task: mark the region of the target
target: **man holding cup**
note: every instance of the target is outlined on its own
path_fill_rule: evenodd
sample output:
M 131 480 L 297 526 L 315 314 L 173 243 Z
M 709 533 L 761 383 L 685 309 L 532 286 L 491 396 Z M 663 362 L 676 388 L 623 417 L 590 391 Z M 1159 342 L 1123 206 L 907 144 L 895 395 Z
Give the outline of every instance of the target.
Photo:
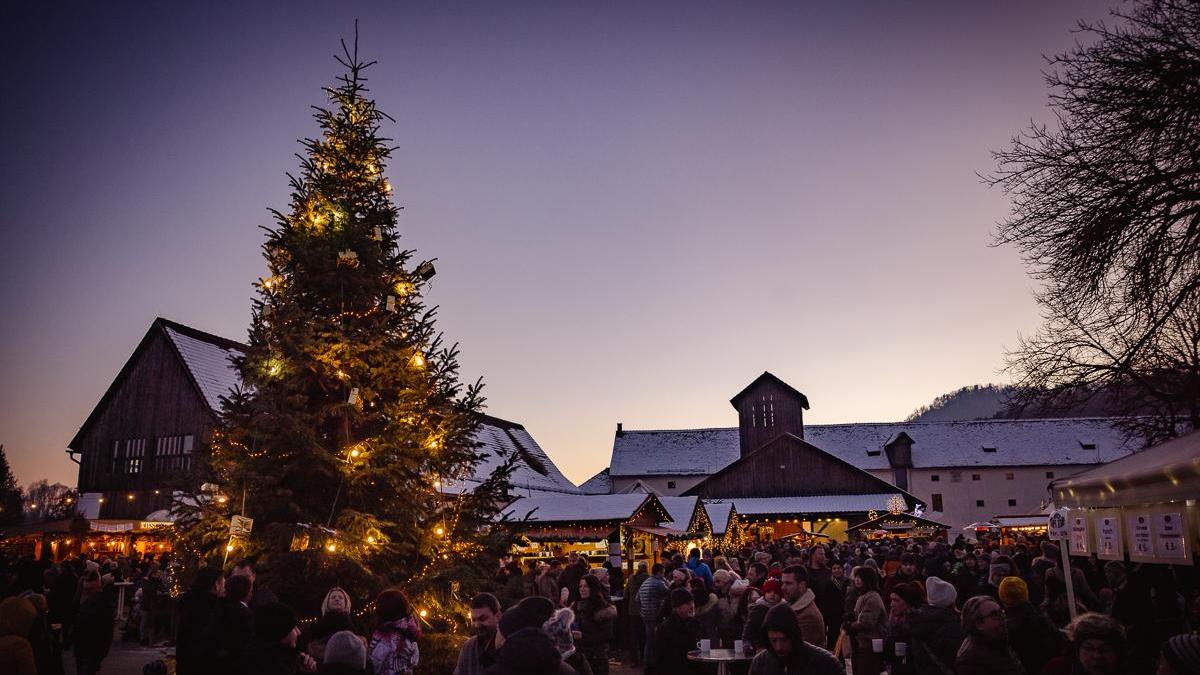
M 677 588 L 670 593 L 669 600 L 671 610 L 666 619 L 657 629 L 654 636 L 654 648 L 652 652 L 653 664 L 647 663 L 647 671 L 662 675 L 669 675 L 699 672 L 697 663 L 688 659 L 688 652 L 698 648 L 702 630 L 701 624 L 694 618 L 695 606 L 692 594 L 684 588 Z

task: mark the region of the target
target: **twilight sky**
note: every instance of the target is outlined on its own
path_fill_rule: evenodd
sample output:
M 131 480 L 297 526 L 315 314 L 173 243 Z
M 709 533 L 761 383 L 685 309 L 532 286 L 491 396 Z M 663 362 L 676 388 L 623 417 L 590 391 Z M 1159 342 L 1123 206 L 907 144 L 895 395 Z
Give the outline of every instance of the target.
M 1046 119 L 1041 54 L 1067 48 L 1075 20 L 1104 17 L 1108 2 L 631 3 L 300 2 L 248 3 L 6 2 L 0 14 L 4 102 L 0 109 L 0 436 L 20 483 L 44 477 L 74 485 L 76 474 L 64 448 L 157 315 L 244 341 L 253 281 L 266 270 L 259 249 L 269 206 L 285 208 L 298 138 L 316 133 L 309 109 L 339 70 L 331 56 L 357 16 L 375 97 L 398 122 L 387 130 L 399 147 L 388 173 L 402 205 L 402 244 L 439 261 L 430 301 L 441 305 L 440 328 L 462 344 L 463 376 L 486 378 L 490 413 L 523 423 L 570 478 L 580 482 L 607 465 L 616 421 L 631 429 L 730 426 L 737 421 L 727 399 L 766 368 L 809 395 L 809 423 L 898 420 L 939 394 L 967 384 L 999 381 L 1004 347 L 1039 324 L 1029 279 L 1015 251 L 988 245 L 1008 202 L 974 175 L 990 168 L 989 154 L 1032 118 Z

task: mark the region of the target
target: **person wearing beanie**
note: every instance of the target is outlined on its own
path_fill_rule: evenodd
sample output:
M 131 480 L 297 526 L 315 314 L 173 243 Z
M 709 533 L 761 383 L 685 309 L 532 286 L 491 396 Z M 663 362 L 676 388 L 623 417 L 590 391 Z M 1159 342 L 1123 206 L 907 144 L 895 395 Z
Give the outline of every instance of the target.
M 784 675 L 788 673 L 804 673 L 808 675 L 846 675 L 838 660 L 828 651 L 810 644 L 804 639 L 801 626 L 796 613 L 787 603 L 779 603 L 768 611 L 763 623 L 763 629 L 767 637 L 767 647 L 756 655 L 750 666 L 750 675 Z
M 902 583 L 911 584 L 915 582 L 922 582 L 924 578 L 920 573 L 917 566 L 918 557 L 910 553 L 905 553 L 900 558 L 900 563 L 898 569 L 886 579 L 882 596 L 890 609 L 890 598 L 893 588 L 897 585 Z
M 1192 634 L 1175 635 L 1163 644 L 1158 665 L 1157 675 L 1200 675 L 1200 635 Z
M 1000 601 L 1005 610 L 1010 642 L 1027 675 L 1039 675 L 1046 663 L 1063 650 L 1063 643 L 1060 633 L 1045 615 L 1029 601 L 1028 586 L 1021 577 L 1009 576 L 1001 580 L 998 589 Z
M 529 624 L 533 617 L 515 607 L 506 611 L 501 617 L 496 637 L 498 648 L 494 663 L 485 670 L 485 675 L 575 675 L 575 671 L 563 662 L 559 652 L 551 638 L 537 626 Z
M 996 600 L 986 595 L 980 595 L 968 599 L 963 605 L 961 621 L 965 637 L 955 659 L 954 670 L 958 675 L 1024 675 L 1025 671 L 1017 656 L 1010 646 L 1004 611 Z
M 363 639 L 352 631 L 346 630 L 334 633 L 325 641 L 324 658 L 318 671 L 319 675 L 366 675 L 366 647 Z
M 689 651 L 696 649 L 697 641 L 701 639 L 702 626 L 695 618 L 695 602 L 692 592 L 681 588 L 672 590 L 669 600 L 670 611 L 665 621 L 657 629 L 654 636 L 653 663 L 653 672 L 663 675 L 671 675 L 703 672 L 699 668 L 697 662 L 690 661 L 687 657 Z
M 284 604 L 276 602 L 262 605 L 254 609 L 254 625 L 255 637 L 244 653 L 239 672 L 269 675 L 290 675 L 315 672 L 317 664 L 311 656 L 296 649 L 299 632 L 295 613 Z
M 959 648 L 963 640 L 961 624 L 955 605 L 956 591 L 954 585 L 935 576 L 926 579 L 927 603 L 916 608 L 909 615 L 909 659 L 914 673 L 950 673 Z
M 762 629 L 762 625 L 769 610 L 782 601 L 782 591 L 781 582 L 775 578 L 769 578 L 762 584 L 762 596 L 749 607 L 741 638 L 755 650 L 761 650 L 766 648 L 766 636 Z
M 1111 617 L 1097 613 L 1088 612 L 1078 615 L 1065 629 L 1071 646 L 1066 655 L 1052 659 L 1045 669 L 1046 673 L 1070 673 L 1074 675 L 1123 675 L 1136 672 L 1147 672 L 1150 664 L 1145 668 L 1136 667 L 1131 663 L 1125 631 L 1122 625 Z

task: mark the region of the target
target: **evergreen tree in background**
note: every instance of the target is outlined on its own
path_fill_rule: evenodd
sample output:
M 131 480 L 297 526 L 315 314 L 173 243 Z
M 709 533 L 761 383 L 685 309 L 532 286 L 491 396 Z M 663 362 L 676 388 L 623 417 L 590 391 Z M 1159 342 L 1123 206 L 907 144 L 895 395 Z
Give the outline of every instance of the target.
M 430 619 L 451 614 L 442 607 L 453 588 L 461 598 L 486 579 L 512 540 L 490 527 L 504 498 L 515 456 L 471 493 L 447 494 L 441 486 L 469 475 L 480 451 L 473 437 L 480 423 L 481 383 L 465 386 L 458 381 L 457 345 L 447 346 L 434 326 L 435 311 L 421 300 L 433 268 L 430 263 L 413 264 L 413 251 L 398 248 L 397 214 L 384 172 L 392 150 L 378 132 L 386 116 L 367 95 L 363 71 L 373 64 L 358 60 L 357 41 L 337 59 L 347 71 L 326 91 L 331 106 L 315 110 L 321 136 L 303 141 L 300 174 L 291 176 L 291 205 L 286 213 L 276 211 L 263 248 L 271 275 L 257 283 L 247 353 L 237 362 L 244 388 L 225 400 L 222 423 L 207 451 L 207 484 L 177 506 L 185 515 L 184 548 L 211 562 L 257 556 L 272 590 L 303 613 L 313 614 L 327 589 L 338 584 L 362 600 L 389 585 L 402 584 Z M 254 519 L 251 537 L 229 539 L 230 516 L 238 513 Z
M 22 492 L 16 481 L 15 477 L 8 462 L 4 446 L 0 444 L 0 525 L 16 524 L 22 522 Z

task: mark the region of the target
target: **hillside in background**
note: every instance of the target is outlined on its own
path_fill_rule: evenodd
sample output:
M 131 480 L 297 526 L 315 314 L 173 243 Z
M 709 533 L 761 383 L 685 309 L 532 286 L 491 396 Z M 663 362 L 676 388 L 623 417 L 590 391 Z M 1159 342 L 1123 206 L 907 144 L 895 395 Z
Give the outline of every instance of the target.
M 930 422 L 990 419 L 998 416 L 1003 412 L 1005 402 L 1014 391 L 1014 387 L 1002 385 L 987 384 L 967 386 L 952 392 L 938 396 L 930 404 L 920 407 L 906 418 L 905 422 Z

